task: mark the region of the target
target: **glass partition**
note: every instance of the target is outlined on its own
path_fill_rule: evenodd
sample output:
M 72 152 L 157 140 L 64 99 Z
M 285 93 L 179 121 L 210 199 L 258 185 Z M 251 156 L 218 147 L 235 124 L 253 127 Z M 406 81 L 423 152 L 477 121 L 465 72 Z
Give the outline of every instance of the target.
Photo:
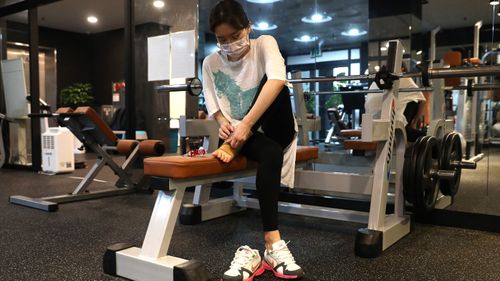
M 5 162 L 13 165 L 28 166 L 32 164 L 32 152 L 30 130 L 31 132 L 31 123 L 28 114 L 31 111 L 28 99 L 30 83 L 28 47 L 27 43 L 29 39 L 28 14 L 26 11 L 7 16 L 0 19 L 1 37 L 1 42 L 0 47 L 2 60 L 0 65 L 1 75 L 0 109 L 5 115 L 14 121 L 9 123 L 8 132 L 4 138 L 5 147 L 8 147 L 6 155 L 9 155 Z M 40 59 L 43 60 L 43 53 L 40 53 Z M 41 63 L 40 68 L 44 67 Z
M 366 43 L 368 39 L 368 1 L 358 1 L 347 4 L 343 1 L 330 1 L 318 0 L 316 1 L 241 1 L 252 24 L 251 38 L 256 38 L 262 35 L 271 35 L 277 40 L 281 53 L 285 60 L 287 67 L 288 76 L 297 71 L 301 72 L 303 77 L 309 77 L 339 75 L 352 75 L 364 73 L 367 68 Z M 323 142 L 330 125 L 327 113 L 327 107 L 337 107 L 342 103 L 340 96 L 323 94 L 317 92 L 332 92 L 334 87 L 338 87 L 338 83 L 312 83 L 301 85 L 306 93 L 313 96 L 307 103 L 307 110 L 310 115 L 321 117 L 321 127 L 319 131 L 314 132 L 314 137 L 310 140 L 318 143 Z M 208 17 L 211 9 L 218 1 L 210 1 L 200 1 L 199 11 L 200 49 L 200 61 L 209 54 L 218 50 L 215 37 L 208 29 Z
M 471 79 L 464 78 L 458 79 L 447 79 L 446 83 L 451 90 L 446 91 L 448 117 L 455 119 L 455 129 L 464 136 L 463 149 L 464 159 L 481 158 L 475 170 L 463 170 L 459 190 L 449 210 L 492 215 L 500 215 L 500 202 L 498 166 L 498 156 L 499 150 L 497 116 L 499 98 L 497 94 L 498 80 L 493 77 L 480 77 Z M 442 22 L 434 16 L 433 9 L 440 9 L 452 4 L 449 0 L 444 3 L 434 3 L 424 6 L 423 15 L 425 21 L 427 16 L 430 23 L 440 23 L 440 28 L 436 35 L 436 59 L 444 59 L 444 63 L 454 65 L 454 57 L 458 58 L 460 64 L 471 66 L 479 64 L 486 65 L 494 65 L 498 64 L 497 50 L 499 46 L 498 27 L 498 6 L 493 6 L 486 2 L 475 5 L 471 3 L 464 3 L 463 10 L 474 10 L 473 14 L 463 17 L 461 21 L 455 20 L 448 23 Z M 486 87 L 482 90 L 452 89 L 458 86 L 464 87 L 470 84 L 476 86 L 482 85 Z M 458 11 L 452 11 L 457 15 Z
M 478 57 L 482 64 L 498 64 L 498 26 L 494 25 L 500 20 L 497 6 L 493 7 L 489 3 L 461 2 L 458 10 L 454 1 L 401 1 L 396 4 L 370 0 L 349 2 L 333 0 L 329 1 L 262 1 L 240 0 L 252 23 L 252 39 L 264 34 L 275 36 L 286 62 L 289 80 L 300 73 L 299 77 L 334 76 L 376 73 L 387 61 L 388 40 L 399 39 L 404 45 L 404 61 L 407 73 L 420 71 L 419 67 L 424 61 L 434 60 L 434 67 L 445 67 L 449 64 L 447 54 L 453 51 L 461 53 L 457 65 L 472 65 L 476 61 L 463 59 Z M 500 140 L 500 99 L 499 90 L 493 88 L 486 91 L 474 91 L 475 99 L 467 96 L 466 90 L 455 89 L 468 83 L 466 78 L 459 79 L 455 88 L 451 87 L 452 79 L 446 79 L 445 89 L 442 93 L 446 108 L 446 117 L 452 121 L 452 129 L 464 134 L 464 160 L 483 153 L 476 170 L 462 170 L 462 184 L 450 210 L 488 214 L 499 214 L 499 184 L 497 151 Z M 342 120 L 345 128 L 359 128 L 361 124 L 360 117 L 364 110 L 364 95 L 355 100 L 347 91 L 368 89 L 370 81 L 342 81 L 333 83 L 309 83 L 300 85 L 308 98 L 305 104 L 309 114 L 321 118 L 321 128 L 309 134 L 309 141 L 327 150 L 331 147 L 332 115 L 333 109 L 345 112 Z M 210 53 L 218 51 L 215 37 L 208 29 L 208 15 L 216 0 L 199 2 L 199 63 Z M 424 92 L 428 101 L 424 116 L 420 121 L 419 128 L 424 130 L 431 124 L 433 111 L 430 106 L 432 92 Z M 481 20 L 478 48 L 474 54 L 474 27 Z M 483 77 L 471 81 L 478 84 L 496 84 L 497 80 L 490 77 Z M 418 86 L 423 86 L 420 79 L 414 79 Z M 448 16 L 443 17 L 443 10 Z

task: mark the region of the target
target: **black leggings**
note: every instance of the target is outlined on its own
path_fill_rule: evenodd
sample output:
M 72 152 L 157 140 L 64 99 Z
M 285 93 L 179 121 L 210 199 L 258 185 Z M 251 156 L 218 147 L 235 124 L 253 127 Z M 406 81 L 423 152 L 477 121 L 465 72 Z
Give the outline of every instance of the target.
M 404 113 L 404 115 L 408 123 L 405 128 L 408 142 L 415 142 L 418 137 L 426 135 L 423 131 L 416 129 L 411 128 L 411 123 L 416 116 L 418 112 L 419 108 L 419 102 L 412 102 L 414 101 L 407 103 Z
M 253 134 L 244 144 L 239 153 L 258 163 L 256 178 L 256 185 L 264 231 L 269 231 L 278 230 L 278 200 L 280 189 L 281 173 L 283 162 L 283 151 L 292 141 L 295 135 L 294 120 L 288 88 L 285 86 L 276 99 L 256 123 L 252 129 Z M 256 97 L 258 96 L 262 87 L 266 80 L 264 78 L 260 88 Z M 264 133 L 257 131 L 260 127 Z

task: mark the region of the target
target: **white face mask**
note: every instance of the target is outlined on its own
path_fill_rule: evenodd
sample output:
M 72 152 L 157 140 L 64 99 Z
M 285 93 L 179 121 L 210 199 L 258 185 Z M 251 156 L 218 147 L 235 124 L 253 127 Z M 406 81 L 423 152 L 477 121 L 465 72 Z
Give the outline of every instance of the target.
M 249 35 L 248 37 L 248 35 L 243 38 L 233 42 L 225 44 L 219 44 L 218 42 L 218 47 L 220 48 L 222 52 L 228 56 L 239 58 L 247 49 L 250 45 Z

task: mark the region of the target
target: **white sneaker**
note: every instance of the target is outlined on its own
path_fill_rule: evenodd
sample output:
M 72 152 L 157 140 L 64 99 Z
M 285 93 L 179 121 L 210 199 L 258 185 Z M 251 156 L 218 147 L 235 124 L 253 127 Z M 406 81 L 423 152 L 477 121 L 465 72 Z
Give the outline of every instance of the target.
M 220 281 L 252 281 L 254 277 L 261 275 L 265 271 L 262 265 L 262 261 L 258 250 L 251 249 L 250 247 L 245 245 L 238 248 L 235 253 L 235 257 L 231 263 L 229 270 L 226 271 Z
M 265 270 L 272 271 L 275 276 L 279 278 L 288 279 L 297 279 L 302 278 L 305 274 L 302 268 L 297 265 L 290 251 L 287 246 L 288 243 L 282 240 L 275 242 L 272 246 L 272 250 L 268 251 L 267 248 L 264 253 L 264 261 L 262 262 Z

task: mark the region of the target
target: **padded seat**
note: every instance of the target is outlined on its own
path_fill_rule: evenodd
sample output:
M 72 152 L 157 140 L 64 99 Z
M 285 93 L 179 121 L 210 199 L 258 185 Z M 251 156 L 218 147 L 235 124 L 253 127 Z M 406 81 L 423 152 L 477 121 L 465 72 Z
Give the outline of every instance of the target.
M 341 135 L 345 137 L 356 137 L 361 138 L 362 132 L 362 130 L 354 129 L 344 129 L 346 130 L 341 130 Z
M 349 149 L 361 151 L 375 151 L 377 148 L 377 142 L 371 142 L 359 140 L 344 140 L 343 145 L 344 143 L 344 149 Z
M 176 156 L 151 157 L 144 160 L 144 171 L 145 175 L 161 177 L 175 178 L 179 179 L 184 178 L 215 175 L 217 174 L 234 172 L 257 167 L 256 166 L 256 162 L 248 161 L 244 156 L 239 155 L 229 163 L 224 163 L 211 155 L 196 157 Z M 318 148 L 313 146 L 299 146 L 297 149 L 296 162 L 301 162 L 318 158 Z
M 118 142 L 118 138 L 113 132 L 111 129 L 99 115 L 94 109 L 88 106 L 82 106 L 84 107 L 79 107 L 73 112 L 76 114 L 84 114 L 88 119 L 92 121 L 95 126 L 97 126 L 98 130 L 104 135 L 111 144 L 115 144 Z

